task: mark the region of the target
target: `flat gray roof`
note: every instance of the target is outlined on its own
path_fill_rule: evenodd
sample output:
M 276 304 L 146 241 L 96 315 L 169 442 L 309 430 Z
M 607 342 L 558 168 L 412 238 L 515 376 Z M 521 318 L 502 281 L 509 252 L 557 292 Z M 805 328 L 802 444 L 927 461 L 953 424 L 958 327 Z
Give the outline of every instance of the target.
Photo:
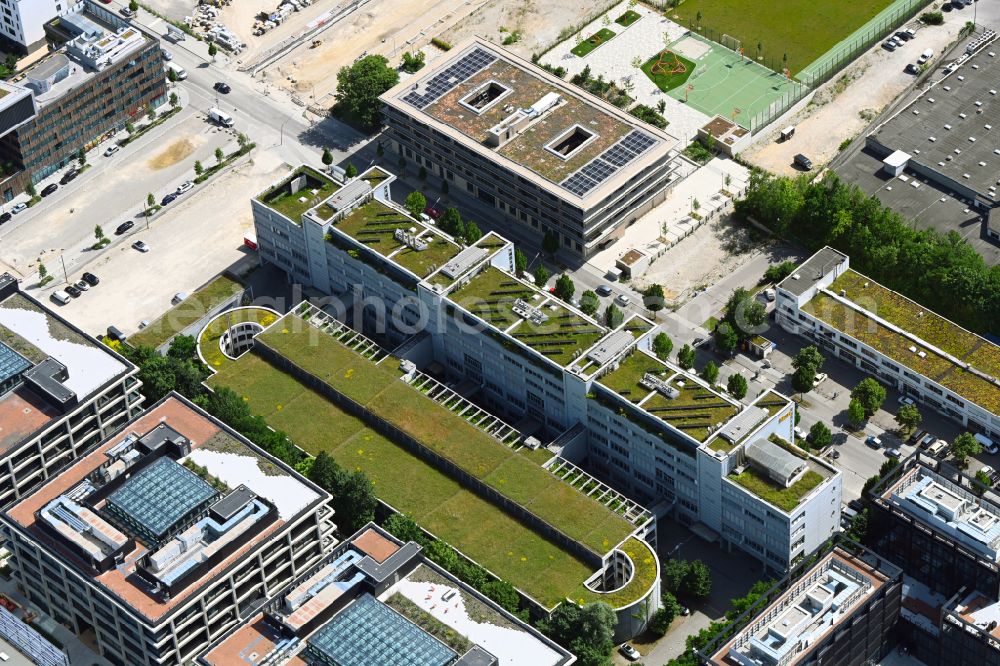
M 873 133 L 873 137 L 882 145 L 892 150 L 903 150 L 911 156 L 911 160 L 973 190 L 986 201 L 1000 202 L 997 192 L 1000 185 L 1000 64 L 994 52 L 986 49 L 968 60 L 921 95 Z
M 780 288 L 799 297 L 836 266 L 848 259 L 844 254 L 829 247 L 824 247 L 809 258 L 779 284 Z

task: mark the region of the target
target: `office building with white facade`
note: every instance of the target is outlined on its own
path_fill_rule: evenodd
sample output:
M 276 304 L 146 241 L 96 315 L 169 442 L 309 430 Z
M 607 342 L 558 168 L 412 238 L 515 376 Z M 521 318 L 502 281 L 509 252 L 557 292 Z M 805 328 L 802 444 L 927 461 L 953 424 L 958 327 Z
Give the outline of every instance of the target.
M 136 378 L 137 368 L 122 356 L 77 328 L 26 293 L 21 292 L 18 281 L 10 274 L 0 274 L 0 506 L 5 506 L 37 487 L 64 467 L 84 454 L 142 410 L 141 382 Z
M 563 253 L 576 258 L 587 258 L 620 238 L 626 228 L 664 199 L 668 188 L 676 181 L 678 138 L 647 124 L 486 40 L 474 39 L 451 50 L 412 77 L 408 77 L 381 96 L 389 147 L 408 164 L 448 183 L 451 191 L 476 200 L 523 235 L 540 239 L 547 235 L 554 237 Z
M 177 394 L 171 394 L 107 438 L 96 448 L 12 506 L 3 514 L 3 533 L 13 554 L 14 574 L 33 603 L 78 634 L 93 630 L 99 653 L 112 664 L 146 666 L 187 663 L 234 625 L 255 614 L 266 600 L 314 565 L 336 544 L 328 494 Z
M 474 400 L 537 442 L 554 442 L 562 454 L 547 465 L 556 472 L 582 466 L 639 503 L 668 514 L 731 547 L 741 548 L 779 572 L 815 549 L 840 527 L 841 472 L 794 446 L 794 403 L 770 391 L 747 405 L 725 395 L 697 377 L 651 355 L 651 341 L 658 331 L 654 323 L 636 315 L 613 329 L 515 276 L 513 243 L 492 232 L 467 247 L 432 226 L 411 217 L 388 198 L 392 176 L 379 168 L 341 186 L 312 170 L 299 169 L 252 201 L 257 236 L 263 259 L 287 271 L 290 280 L 307 284 L 335 297 L 326 310 L 396 349 L 395 354 L 422 369 L 438 365 L 444 377 L 474 394 Z
M 27 53 L 45 45 L 46 38 L 44 25 L 54 18 L 68 11 L 75 0 L 0 0 L 0 38 L 4 38 L 17 47 L 21 53 Z
M 825 352 L 852 364 L 921 404 L 931 407 L 973 432 L 1000 440 L 1000 347 L 987 339 L 966 330 L 915 302 L 850 269 L 849 259 L 845 254 L 828 247 L 817 252 L 777 286 L 776 293 L 776 320 L 785 330 L 812 340 Z

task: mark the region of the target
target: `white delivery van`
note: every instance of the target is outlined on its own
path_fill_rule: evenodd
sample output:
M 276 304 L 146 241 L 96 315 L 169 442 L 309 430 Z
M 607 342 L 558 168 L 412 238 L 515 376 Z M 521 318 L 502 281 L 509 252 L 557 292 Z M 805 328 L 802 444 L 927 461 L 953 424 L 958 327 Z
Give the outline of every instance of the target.
M 185 69 L 179 65 L 173 62 L 167 62 L 165 67 L 168 72 L 172 71 L 176 76 L 178 80 L 185 80 L 188 75 Z
M 922 52 L 917 61 L 918 64 L 924 64 L 932 57 L 934 53 L 933 49 L 928 48 Z
M 226 128 L 234 126 L 234 119 L 228 114 L 216 108 L 209 109 L 209 119 Z
M 57 290 L 51 294 L 50 298 L 55 302 L 61 305 L 65 305 L 70 302 L 71 298 L 69 294 L 65 291 L 61 290 Z
M 991 454 L 996 454 L 998 451 L 998 446 L 988 437 L 979 433 L 975 433 L 974 437 L 982 446 L 985 451 Z

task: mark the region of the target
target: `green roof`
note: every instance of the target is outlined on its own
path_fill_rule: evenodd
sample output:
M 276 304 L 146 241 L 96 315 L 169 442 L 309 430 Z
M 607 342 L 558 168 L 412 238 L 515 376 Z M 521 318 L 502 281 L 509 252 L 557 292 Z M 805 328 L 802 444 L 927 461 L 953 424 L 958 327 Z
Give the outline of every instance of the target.
M 777 484 L 748 465 L 741 474 L 730 474 L 727 478 L 760 498 L 786 512 L 794 510 L 798 505 L 810 492 L 824 481 L 825 477 L 813 469 L 809 469 L 796 481 L 790 486 L 786 488 Z
M 373 480 L 379 497 L 399 510 L 411 514 L 423 526 L 549 606 L 572 594 L 592 572 L 586 564 L 525 526 L 496 505 L 461 487 L 450 477 L 369 428 L 366 423 L 347 414 L 304 385 L 250 353 L 225 366 L 209 381 L 212 386 L 228 385 L 244 397 L 274 427 L 287 432 L 294 442 L 313 455 L 324 449 L 348 469 L 364 470 Z M 490 486 L 601 556 L 635 530 L 628 521 L 554 477 L 530 458 L 503 445 L 462 418 L 399 380 L 393 369 L 374 364 L 294 316 L 287 316 L 258 338 L 258 343 L 267 346 Z
M 740 412 L 740 408 L 717 393 L 699 384 L 691 377 L 671 369 L 653 356 L 640 351 L 635 351 L 620 362 L 619 367 L 599 378 L 601 383 L 633 403 L 639 405 L 644 410 L 701 442 L 708 438 L 714 426 L 727 421 Z M 646 373 L 653 373 L 679 391 L 679 395 L 672 399 L 640 385 L 640 381 Z
M 407 215 L 378 200 L 374 199 L 351 211 L 346 217 L 335 224 L 335 228 L 365 246 L 391 259 L 422 279 L 449 261 L 462 250 L 459 246 L 442 235 L 431 230 Z M 397 229 L 407 230 L 415 227 L 420 240 L 426 242 L 426 249 L 416 250 L 396 240 L 394 234 Z M 317 211 L 324 210 L 322 205 Z
M 301 224 L 301 215 L 333 194 L 341 188 L 332 180 L 318 171 L 308 167 L 303 166 L 298 168 L 286 178 L 260 195 L 257 200 L 283 215 L 296 224 Z M 295 193 L 291 192 L 290 183 L 300 175 L 304 175 L 308 178 L 305 186 Z
M 607 333 L 607 329 L 577 314 L 552 297 L 492 266 L 487 266 L 483 271 L 450 295 L 451 300 L 560 365 L 565 366 L 591 347 Z M 514 313 L 513 306 L 518 299 L 523 300 L 546 316 L 545 322 L 536 324 Z
M 246 322 L 255 322 L 266 328 L 277 319 L 277 315 L 271 310 L 266 308 L 247 307 L 227 311 L 220 314 L 207 324 L 198 335 L 198 348 L 205 363 L 211 368 L 216 371 L 223 365 L 231 361 L 221 348 L 220 341 L 223 334 L 233 326 Z
M 593 591 L 582 585 L 570 598 L 579 603 L 604 602 L 614 608 L 620 608 L 641 599 L 655 582 L 657 575 L 657 566 L 656 555 L 647 543 L 635 537 L 631 537 L 621 545 L 620 550 L 626 553 L 632 562 L 634 574 L 631 580 L 621 589 L 606 594 Z
M 927 377 L 994 414 L 1000 414 L 1000 386 L 963 368 L 948 358 L 934 351 L 932 346 L 993 377 L 1000 378 L 1000 347 L 962 328 L 901 295 L 888 289 L 853 271 L 847 271 L 831 284 L 828 291 L 838 294 L 842 291 L 856 306 L 875 314 L 880 318 L 922 340 L 921 344 L 884 325 L 861 311 L 822 293 L 817 293 L 802 309 L 835 329 L 842 331 L 875 349 L 901 365 Z M 924 358 L 909 350 L 911 346 L 926 353 Z

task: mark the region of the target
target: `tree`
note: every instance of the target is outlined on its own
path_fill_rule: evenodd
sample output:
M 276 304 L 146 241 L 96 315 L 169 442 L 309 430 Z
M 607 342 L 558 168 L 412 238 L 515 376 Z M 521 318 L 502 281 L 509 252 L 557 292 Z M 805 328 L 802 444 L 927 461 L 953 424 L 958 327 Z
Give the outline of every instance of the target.
M 795 369 L 792 379 L 793 388 L 797 391 L 802 393 L 807 392 L 812 390 L 817 373 L 824 360 L 817 347 L 810 345 L 801 349 L 793 360 L 792 364 Z
M 580 303 L 580 308 L 583 313 L 589 316 L 593 316 L 598 311 L 600 303 L 597 294 L 591 290 L 586 290 L 581 294 Z
M 167 69 L 167 76 L 169 82 L 174 83 L 178 81 L 178 76 L 176 72 L 172 69 Z
M 387 59 L 379 55 L 368 55 L 358 60 L 352 65 L 341 68 L 337 75 L 337 94 L 338 106 L 342 106 L 365 130 L 370 131 L 375 129 L 381 124 L 379 96 L 394 86 L 399 80 L 398 72 L 390 67 Z
M 126 121 L 125 125 L 125 129 L 127 133 L 131 135 L 135 130 L 133 123 Z
M 146 216 L 148 217 L 150 214 L 150 209 L 157 204 L 156 203 L 155 197 L 153 193 L 148 193 L 146 200 Z
M 719 373 L 719 369 L 714 361 L 709 361 L 704 367 L 701 372 L 701 377 L 710 384 L 714 385 L 718 378 Z
M 873 378 L 868 377 L 859 382 L 851 391 L 851 398 L 857 400 L 861 404 L 865 411 L 866 416 L 871 416 L 881 407 L 886 398 L 886 388 Z
M 684 344 L 677 354 L 677 361 L 681 368 L 687 370 L 693 368 L 696 354 L 695 350 L 689 344 Z
M 982 469 L 976 470 L 975 477 L 976 481 L 977 481 L 984 486 L 988 487 L 992 487 L 993 483 L 992 479 L 989 474 Z
M 912 404 L 902 404 L 899 408 L 895 417 L 896 421 L 903 430 L 911 431 L 917 427 L 922 419 L 922 417 L 917 407 Z
M 197 355 L 197 342 L 194 336 L 186 335 L 177 335 L 171 341 L 167 354 L 168 356 L 183 360 L 186 359 L 194 359 Z
M 214 42 L 209 44 L 208 49 L 208 56 L 214 59 L 218 52 L 218 48 Z
M 418 50 L 416 53 L 404 52 L 402 58 L 402 69 L 409 73 L 414 73 L 422 68 L 425 63 L 425 54 Z
M 483 235 L 482 231 L 474 221 L 468 221 L 464 227 L 464 232 L 463 236 L 470 245 L 481 239 Z
M 349 162 L 345 168 L 345 178 L 355 178 L 358 174 L 358 170 L 353 164 Z
M 765 282 L 774 283 L 779 282 L 794 272 L 797 266 L 796 262 L 790 261 L 785 261 L 775 264 L 771 264 L 766 270 L 763 277 Z
M 513 585 L 505 580 L 499 579 L 485 581 L 481 587 L 481 592 L 497 603 L 506 610 L 513 614 L 518 612 L 520 605 L 520 597 L 516 589 Z
M 179 98 L 176 92 L 171 92 L 169 98 L 169 103 L 172 108 L 176 108 L 179 104 Z
M 81 147 L 78 152 L 77 156 L 77 160 L 80 167 L 82 167 L 86 164 L 87 160 L 86 153 L 86 148 Z
M 128 5 L 131 12 L 135 13 L 139 11 L 139 3 L 135 0 L 130 0 Z
M 661 331 L 654 338 L 652 342 L 653 350 L 657 357 L 663 360 L 668 360 L 669 356 L 673 349 L 673 343 L 671 339 L 666 333 Z
M 622 324 L 624 320 L 624 316 L 621 310 L 612 303 L 608 305 L 605 310 L 604 317 L 605 325 L 610 328 L 616 328 Z
M 643 299 L 644 305 L 649 311 L 656 312 L 664 308 L 664 292 L 662 286 L 658 284 L 652 284 L 643 291 Z
M 217 162 L 217 163 L 221 164 L 225 158 L 225 153 L 221 147 L 217 147 L 214 152 L 214 156 Z
M 734 373 L 727 379 L 727 391 L 735 398 L 739 400 L 743 399 L 746 395 L 748 390 L 748 383 L 745 377 L 739 373 Z
M 388 532 L 405 543 L 411 541 L 422 544 L 426 543 L 428 540 L 417 523 L 407 514 L 401 514 L 397 513 L 390 516 L 386 521 L 383 526 Z
M 374 518 L 374 513 L 377 506 L 373 485 L 366 475 L 359 471 L 351 473 L 341 467 L 324 451 L 317 456 L 310 472 L 310 479 L 331 494 L 330 506 L 338 517 L 337 524 L 342 534 L 352 534 Z
M 548 618 L 539 622 L 539 628 L 559 644 L 564 646 L 576 655 L 581 666 L 604 666 L 608 663 L 614 647 L 612 640 L 617 622 L 617 618 L 611 607 L 603 603 L 592 603 L 580 606 L 567 602 L 559 605 Z
M 727 353 L 731 353 L 735 351 L 739 344 L 739 338 L 731 323 L 724 321 L 718 324 L 713 334 L 716 346 L 719 350 Z
M 98 242 L 102 241 L 105 237 L 102 227 L 99 225 L 95 225 L 94 232 L 95 238 Z
M 723 321 L 730 324 L 740 340 L 745 339 L 756 333 L 766 320 L 766 308 L 746 289 L 741 287 L 734 290 L 730 296 L 724 308 Z
M 950 446 L 950 451 L 958 464 L 962 467 L 966 465 L 968 457 L 980 454 L 982 451 L 982 444 L 970 433 L 966 432 L 957 436 Z
M 456 207 L 448 207 L 443 212 L 437 222 L 438 227 L 454 237 L 459 237 L 464 235 L 464 225 L 460 213 Z
M 427 201 L 425 197 L 421 192 L 414 190 L 407 195 L 404 202 L 405 207 L 410 214 L 415 218 L 419 218 L 420 214 L 423 213 L 427 205 Z
M 689 569 L 684 579 L 683 584 L 684 593 L 689 596 L 702 599 L 706 598 L 710 595 L 712 587 L 711 573 L 708 567 L 700 560 L 695 560 L 690 563 Z
M 550 273 L 541 263 L 535 270 L 533 274 L 534 280 L 536 287 L 543 288 L 547 282 L 550 276 Z
M 557 279 L 555 283 L 555 295 L 565 301 L 571 301 L 575 292 L 575 286 L 571 278 L 566 274 L 562 274 Z
M 328 147 L 324 147 L 322 152 L 321 161 L 324 165 L 328 166 L 332 165 L 334 161 L 334 157 L 332 153 Z
M 29 182 L 25 187 L 25 191 L 29 196 L 29 197 L 33 198 L 38 195 L 34 184 Z
M 832 442 L 832 433 L 829 428 L 822 422 L 818 421 L 812 425 L 809 431 L 808 439 L 812 447 L 819 449 L 829 446 Z
M 690 567 L 686 560 L 678 559 L 670 559 L 663 566 L 661 577 L 663 585 L 667 593 L 677 594 L 681 592 L 685 578 L 686 578 Z
M 549 254 L 555 254 L 559 248 L 559 240 L 558 235 L 551 231 L 547 231 L 543 238 L 543 250 Z
M 45 281 L 45 278 L 49 275 L 47 269 L 42 262 L 38 262 L 38 270 L 40 281 Z
M 194 171 L 197 176 L 199 176 L 203 174 L 204 170 L 203 166 L 200 161 L 195 161 L 194 166 Z
M 856 428 L 861 426 L 865 422 L 866 416 L 865 409 L 859 400 L 852 398 L 849 404 L 847 412 L 848 421 Z
M 514 255 L 515 269 L 518 274 L 519 274 L 526 270 L 527 264 L 527 258 L 525 254 L 519 249 L 515 249 Z

